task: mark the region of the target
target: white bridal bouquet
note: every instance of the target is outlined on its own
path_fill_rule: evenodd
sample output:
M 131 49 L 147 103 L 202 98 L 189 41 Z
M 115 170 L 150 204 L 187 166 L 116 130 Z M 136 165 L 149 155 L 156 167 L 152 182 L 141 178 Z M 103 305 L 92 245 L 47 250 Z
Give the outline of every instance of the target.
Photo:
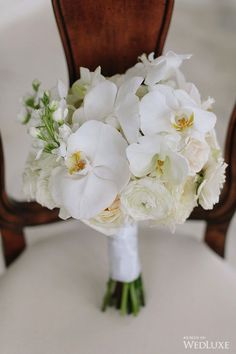
M 68 91 L 60 80 L 55 88 L 42 91 L 40 81 L 34 80 L 32 84 L 32 93 L 25 96 L 22 102 L 23 106 L 18 118 L 27 126 L 29 133 L 32 137 L 32 149 L 29 154 L 23 177 L 23 186 L 25 194 L 29 200 L 35 200 L 43 206 L 60 209 L 60 217 L 64 219 L 72 217 L 109 236 L 109 247 L 110 276 L 102 308 L 104 311 L 108 305 L 118 307 L 122 314 L 130 313 L 137 314 L 144 303 L 144 297 L 137 243 L 137 222 L 148 221 L 150 225 L 164 225 L 174 231 L 176 225 L 184 223 L 191 213 L 194 207 L 199 204 L 205 209 L 211 209 L 218 201 L 221 188 L 225 179 L 225 164 L 216 138 L 215 129 L 216 117 L 212 110 L 213 99 L 202 100 L 199 91 L 193 83 L 187 82 L 180 68 L 183 61 L 190 58 L 190 55 L 178 55 L 172 52 L 154 59 L 154 53 L 140 56 L 138 63 L 123 74 L 110 77 L 104 77 L 99 66 L 93 73 L 85 68 L 80 67 L 80 77 Z

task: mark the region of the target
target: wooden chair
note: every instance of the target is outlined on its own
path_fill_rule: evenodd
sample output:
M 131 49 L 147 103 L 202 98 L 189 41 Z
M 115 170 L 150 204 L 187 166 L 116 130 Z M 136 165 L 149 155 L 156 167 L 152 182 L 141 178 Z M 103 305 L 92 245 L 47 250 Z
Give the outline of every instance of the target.
M 155 51 L 156 55 L 161 55 L 170 23 L 173 7 L 173 0 L 120 0 L 89 0 L 85 1 L 79 0 L 52 0 L 55 15 L 66 57 L 68 68 L 70 85 L 79 77 L 79 66 L 85 66 L 92 70 L 101 65 L 105 76 L 123 72 L 136 62 L 137 58 L 141 53 Z M 5 188 L 5 182 L 3 148 L 0 140 L 0 163 L 1 167 L 0 182 L 0 226 L 6 265 L 10 265 L 22 252 L 26 246 L 23 229 L 27 226 L 39 225 L 58 221 L 58 210 L 49 211 L 36 203 L 20 202 L 11 199 L 7 194 Z M 226 141 L 225 158 L 229 166 L 227 170 L 227 180 L 219 204 L 211 211 L 207 212 L 199 208 L 192 214 L 191 219 L 205 220 L 207 224 L 205 236 L 205 242 L 221 256 L 224 256 L 227 229 L 234 213 L 236 205 L 236 165 L 233 159 L 236 153 L 236 107 L 230 121 Z

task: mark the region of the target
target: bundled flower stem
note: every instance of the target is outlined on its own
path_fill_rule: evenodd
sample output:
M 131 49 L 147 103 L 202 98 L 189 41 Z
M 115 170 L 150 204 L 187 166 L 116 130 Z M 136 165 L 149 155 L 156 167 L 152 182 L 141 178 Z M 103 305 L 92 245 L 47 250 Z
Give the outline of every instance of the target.
M 143 285 L 142 276 L 140 275 L 137 279 L 131 282 L 124 282 L 116 281 L 110 278 L 107 284 L 107 290 L 103 300 L 102 307 L 102 311 L 106 311 L 107 307 L 113 307 L 119 310 L 121 315 L 132 314 L 135 316 L 139 313 L 141 307 L 145 306 L 145 299 Z

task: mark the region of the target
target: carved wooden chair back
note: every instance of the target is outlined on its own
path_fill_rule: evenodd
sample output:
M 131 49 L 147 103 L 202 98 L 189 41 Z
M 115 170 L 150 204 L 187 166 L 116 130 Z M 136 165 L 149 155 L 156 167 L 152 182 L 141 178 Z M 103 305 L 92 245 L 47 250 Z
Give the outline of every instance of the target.
M 157 56 L 161 54 L 167 34 L 172 13 L 174 0 L 95 0 L 52 0 L 53 7 L 67 61 L 70 85 L 79 77 L 79 66 L 85 66 L 92 70 L 101 65 L 103 69 L 103 74 L 110 75 L 123 72 L 136 62 L 138 56 L 144 52 L 148 53 L 154 51 Z M 2 145 L 0 140 L 0 162 L 1 166 L 0 181 L 0 226 L 6 265 L 10 264 L 24 249 L 26 245 L 23 231 L 24 227 L 54 222 L 59 220 L 57 210 L 50 211 L 33 202 L 18 202 L 11 199 L 6 193 L 4 179 L 4 162 Z M 223 257 L 227 229 L 235 209 L 236 167 L 232 157 L 236 155 L 236 110 L 234 110 L 229 127 L 226 148 L 226 161 L 231 165 L 227 172 L 227 182 L 219 205 L 212 211 L 208 212 L 198 209 L 192 215 L 192 219 L 202 219 L 207 221 L 207 226 L 205 239 L 208 245 Z

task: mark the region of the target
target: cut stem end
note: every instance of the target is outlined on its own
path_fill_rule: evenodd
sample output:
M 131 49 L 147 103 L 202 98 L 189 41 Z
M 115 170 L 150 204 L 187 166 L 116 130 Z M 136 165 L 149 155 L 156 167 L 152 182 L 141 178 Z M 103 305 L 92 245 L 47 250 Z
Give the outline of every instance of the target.
M 101 309 L 103 312 L 106 311 L 107 307 L 114 307 L 119 310 L 122 316 L 129 314 L 134 314 L 132 315 L 137 316 L 142 306 L 145 306 L 145 302 L 143 284 L 141 274 L 137 279 L 131 282 L 122 282 L 111 279 L 109 279 L 107 285 L 107 289 L 103 301 Z

